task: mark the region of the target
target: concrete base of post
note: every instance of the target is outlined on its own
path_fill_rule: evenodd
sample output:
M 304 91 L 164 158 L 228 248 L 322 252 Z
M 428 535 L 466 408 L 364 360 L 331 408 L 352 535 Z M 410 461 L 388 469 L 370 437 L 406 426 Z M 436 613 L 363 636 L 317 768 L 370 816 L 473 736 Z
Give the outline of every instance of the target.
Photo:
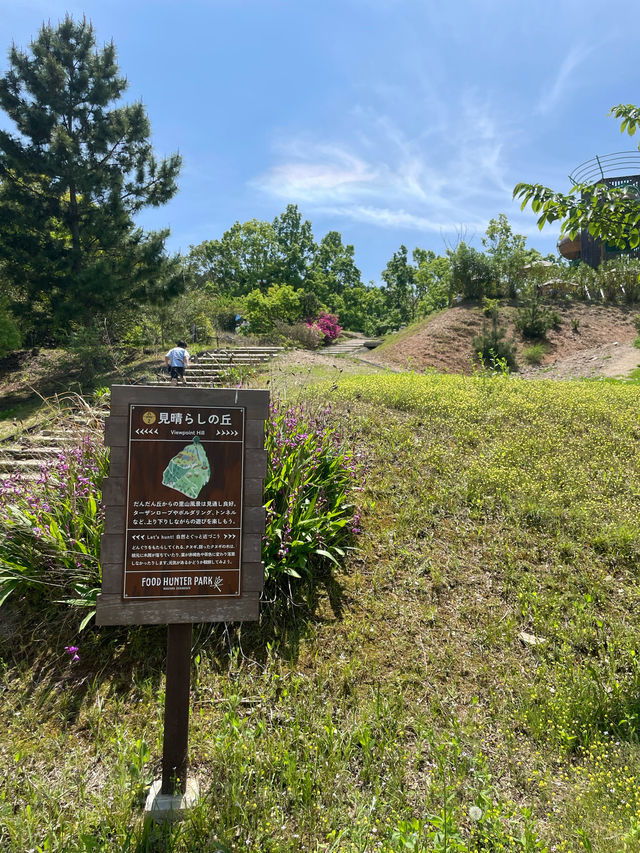
M 151 820 L 157 823 L 178 821 L 184 817 L 187 810 L 193 807 L 199 801 L 199 786 L 197 780 L 193 778 L 187 778 L 186 790 L 184 794 L 180 793 L 173 795 L 161 794 L 162 780 L 160 779 L 154 781 L 147 797 L 145 805 L 145 820 Z

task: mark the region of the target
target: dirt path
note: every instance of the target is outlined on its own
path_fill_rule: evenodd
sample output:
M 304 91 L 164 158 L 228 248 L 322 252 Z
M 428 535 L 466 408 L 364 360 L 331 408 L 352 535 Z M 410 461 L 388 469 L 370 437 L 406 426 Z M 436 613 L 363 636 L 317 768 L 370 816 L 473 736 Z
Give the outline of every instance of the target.
M 547 379 L 566 380 L 583 378 L 614 377 L 624 378 L 640 366 L 640 350 L 628 342 L 614 342 L 581 350 L 538 367 L 523 365 L 516 375 L 526 379 Z M 333 355 L 328 347 L 321 352 L 295 350 L 278 357 L 271 368 L 273 386 L 278 387 L 284 379 L 287 385 L 305 384 L 313 376 L 317 378 L 336 378 L 340 376 L 384 371 L 403 372 L 403 368 L 376 358 L 376 350 L 368 351 L 363 349 L 350 354 Z M 277 375 L 283 373 L 282 379 Z
M 547 350 L 539 367 L 527 366 L 527 350 L 532 343 L 522 339 L 515 326 L 517 307 L 507 304 L 501 308 L 500 322 L 505 328 L 507 338 L 516 341 L 516 357 L 519 368 L 518 375 L 527 378 L 553 378 L 560 379 L 627 376 L 640 365 L 640 351 L 632 345 L 638 334 L 636 327 L 636 309 L 625 306 L 600 305 L 579 303 L 549 305 L 560 314 L 560 325 L 547 333 Z M 473 370 L 473 340 L 487 321 L 477 303 L 467 303 L 449 309 L 390 339 L 380 348 L 362 354 L 361 359 L 403 370 L 427 371 L 434 368 L 437 372 L 470 374 Z
M 623 343 L 615 342 L 584 350 L 559 360 L 551 364 L 535 368 L 531 367 L 523 368 L 519 374 L 525 378 L 547 378 L 564 380 L 579 378 L 615 377 L 620 378 L 626 377 L 634 370 L 640 366 L 640 350 L 631 343 Z

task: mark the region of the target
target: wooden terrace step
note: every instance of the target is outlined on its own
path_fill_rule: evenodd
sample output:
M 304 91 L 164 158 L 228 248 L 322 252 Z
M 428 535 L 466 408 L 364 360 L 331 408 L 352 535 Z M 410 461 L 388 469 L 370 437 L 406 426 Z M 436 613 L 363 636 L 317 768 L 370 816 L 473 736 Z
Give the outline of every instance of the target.
M 52 445 L 24 446 L 15 445 L 0 448 L 0 460 L 5 458 L 16 459 L 27 459 L 31 458 L 40 459 L 59 455 L 64 448 L 64 445 Z

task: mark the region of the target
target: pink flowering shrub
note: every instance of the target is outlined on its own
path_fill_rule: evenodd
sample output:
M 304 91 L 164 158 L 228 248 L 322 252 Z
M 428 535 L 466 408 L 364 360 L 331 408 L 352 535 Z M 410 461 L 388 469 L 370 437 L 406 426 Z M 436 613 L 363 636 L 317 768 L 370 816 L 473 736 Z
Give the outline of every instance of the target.
M 338 338 L 342 331 L 342 327 L 339 325 L 338 316 L 324 312 L 312 323 L 308 323 L 308 325 L 317 327 L 323 335 L 325 343 L 329 343 Z

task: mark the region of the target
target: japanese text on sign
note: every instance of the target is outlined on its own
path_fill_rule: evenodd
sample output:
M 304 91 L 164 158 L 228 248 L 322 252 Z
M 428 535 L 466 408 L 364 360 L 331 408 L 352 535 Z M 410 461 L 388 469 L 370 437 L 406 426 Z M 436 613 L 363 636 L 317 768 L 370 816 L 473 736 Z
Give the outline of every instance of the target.
M 240 594 L 244 428 L 244 408 L 233 408 L 130 405 L 129 426 L 128 490 L 126 516 L 124 598 L 149 598 L 196 597 L 204 595 L 236 596 Z

